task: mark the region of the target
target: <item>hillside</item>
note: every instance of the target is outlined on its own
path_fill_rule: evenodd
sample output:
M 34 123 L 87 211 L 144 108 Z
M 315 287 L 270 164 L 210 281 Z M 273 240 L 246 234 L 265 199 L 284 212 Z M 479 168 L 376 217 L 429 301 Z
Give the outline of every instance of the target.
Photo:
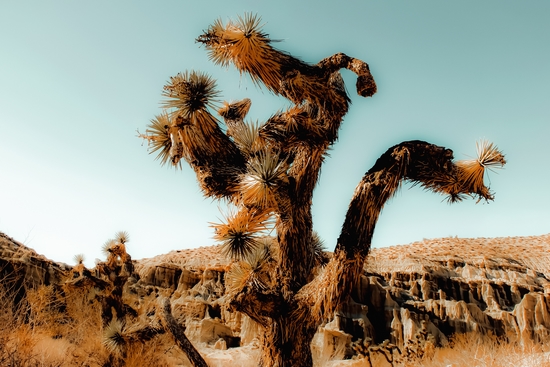
M 347 303 L 316 334 L 312 348 L 318 365 L 345 366 L 362 365 L 364 358 L 374 358 L 386 355 L 380 362 L 411 356 L 428 346 L 446 347 L 453 334 L 472 333 L 502 337 L 509 341 L 545 342 L 550 334 L 550 235 L 526 237 L 461 239 L 453 238 L 426 240 L 408 245 L 372 250 L 360 280 Z M 133 261 L 133 270 L 124 285 L 122 299 L 136 311 L 136 326 L 153 313 L 158 297 L 169 297 L 173 313 L 179 323 L 186 326 L 186 334 L 206 358 L 210 365 L 255 365 L 246 361 L 256 356 L 261 328 L 243 314 L 230 312 L 225 302 L 225 274 L 230 264 L 216 245 L 212 247 L 175 251 L 152 258 Z M 23 299 L 44 285 L 52 291 L 63 288 L 65 297 L 76 288 L 95 293 L 88 304 L 101 297 L 102 282 L 84 283 L 82 279 L 97 276 L 96 270 L 83 271 L 49 260 L 0 233 L 0 260 L 1 280 L 14 279 L 20 287 L 16 299 Z M 167 365 L 188 365 L 184 356 L 172 349 L 166 334 L 155 342 L 164 345 Z M 93 358 L 78 350 L 78 362 L 97 366 L 108 355 L 108 351 Z M 56 335 L 44 335 L 58 342 L 65 340 L 67 348 L 77 349 L 60 325 Z M 90 324 L 96 334 L 105 337 L 100 323 Z M 37 346 L 36 355 L 41 353 Z

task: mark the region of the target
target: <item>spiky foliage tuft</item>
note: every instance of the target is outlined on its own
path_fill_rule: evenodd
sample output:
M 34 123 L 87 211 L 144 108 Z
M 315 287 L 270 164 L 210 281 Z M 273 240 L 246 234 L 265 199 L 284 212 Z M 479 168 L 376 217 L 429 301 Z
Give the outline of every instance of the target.
M 191 71 L 192 72 L 179 73 L 175 76 L 170 78 L 170 82 L 164 86 L 163 95 L 168 98 L 163 103 L 163 107 L 169 109 L 175 109 L 177 114 L 187 119 L 194 115 L 197 112 L 206 110 L 209 107 L 215 107 L 216 99 L 220 94 L 215 88 L 215 81 L 209 76 L 201 72 Z
M 76 264 L 79 265 L 84 263 L 85 259 L 85 258 L 84 254 L 80 253 L 81 254 L 76 254 L 73 258 Z
M 129 242 L 129 236 L 128 232 L 124 231 L 120 231 L 116 233 L 114 238 L 116 242 L 117 242 L 121 244 L 127 244 L 125 243 Z
M 225 279 L 226 292 L 230 294 L 236 294 L 245 287 L 249 280 L 251 276 L 252 272 L 252 267 L 246 262 L 242 261 L 237 263 L 232 264 L 230 268 L 225 275 L 224 279 Z
M 325 247 L 324 242 L 315 230 L 312 234 L 312 238 L 310 246 L 311 246 L 311 252 L 313 257 L 313 261 L 316 266 L 324 266 L 328 262 L 328 258 L 324 251 L 326 251 Z
M 222 21 L 218 20 L 202 35 L 196 40 L 206 45 L 210 58 L 214 63 L 226 66 L 233 63 L 241 73 L 248 72 L 251 76 L 253 81 L 259 85 L 261 81 L 271 90 L 277 93 L 279 89 L 281 77 L 281 62 L 291 57 L 273 48 L 269 36 L 261 30 L 262 25 L 260 16 L 249 13 L 245 13 L 244 17 L 239 16 L 237 21 L 230 21 L 224 25 Z
M 145 134 L 141 134 L 138 136 L 148 141 L 149 149 L 150 154 L 159 151 L 155 159 L 160 159 L 162 165 L 164 165 L 170 161 L 176 167 L 181 168 L 181 164 L 178 158 L 174 158 L 177 154 L 176 149 L 183 150 L 178 146 L 173 144 L 173 139 L 171 132 L 172 120 L 168 113 L 164 112 L 152 119 L 148 126 Z M 180 159 L 184 152 L 179 152 L 179 157 Z
M 227 127 L 226 134 L 231 137 L 235 138 L 237 134 L 240 135 L 247 132 L 247 126 L 244 122 L 244 118 L 248 112 L 250 108 L 251 104 L 251 100 L 247 98 L 240 101 L 228 103 L 229 102 L 224 102 L 224 105 L 218 110 L 218 114 L 223 117 L 225 123 Z
M 232 136 L 235 143 L 240 150 L 245 156 L 249 157 L 260 150 L 262 145 L 261 140 L 259 133 L 260 127 L 258 123 L 247 124 L 243 123 L 244 124 L 239 125 L 232 129 Z
M 405 179 L 433 191 L 447 195 L 450 203 L 460 201 L 467 197 L 476 196 L 480 199 L 493 200 L 493 195 L 483 181 L 485 170 L 504 166 L 506 162 L 503 155 L 496 146 L 488 142 L 478 143 L 478 159 L 453 162 L 453 155 L 452 150 L 419 141 L 408 141 L 391 148 L 388 152 L 394 151 L 390 154 L 382 155 L 373 169 L 385 164 L 395 164 L 395 169 L 399 171 L 391 176 L 400 182 L 400 177 L 405 176 Z
M 104 328 L 103 334 L 103 345 L 112 353 L 116 352 L 121 353 L 126 344 L 126 340 L 124 336 L 123 331 L 124 326 L 122 322 L 118 320 L 114 319 Z
M 248 257 L 244 259 L 251 267 L 255 271 L 261 268 L 270 261 L 274 259 L 273 248 L 272 242 L 270 237 L 263 237 L 258 240 L 258 246 Z
M 213 223 L 212 226 L 215 230 L 215 239 L 221 242 L 224 255 L 228 256 L 236 260 L 241 260 L 245 259 L 253 253 L 260 245 L 259 238 L 262 237 L 262 232 L 268 229 L 270 216 L 269 212 L 244 208 L 235 214 L 230 214 L 224 218 L 226 223 L 219 224 Z
M 225 279 L 228 293 L 237 293 L 247 285 L 259 290 L 264 290 L 268 288 L 270 284 L 270 264 L 274 258 L 271 252 L 271 245 L 261 239 L 257 242 L 257 246 L 242 260 L 232 265 L 227 273 Z
M 242 194 L 242 200 L 247 205 L 253 205 L 263 209 L 275 208 L 277 205 L 275 198 L 275 191 L 280 186 L 288 183 L 287 171 L 288 167 L 287 163 L 276 153 L 267 148 L 257 153 L 254 157 L 250 159 L 247 165 L 247 173 L 243 175 L 240 184 L 240 190 Z
M 245 99 L 235 102 L 230 103 L 224 102 L 223 106 L 218 109 L 218 114 L 226 120 L 232 121 L 239 120 L 243 120 L 248 113 L 251 106 L 251 101 L 249 98 L 245 98 Z
M 107 258 L 107 262 L 108 266 L 116 266 L 121 260 L 123 264 L 124 263 L 131 262 L 131 256 L 127 253 L 126 249 L 126 245 L 129 241 L 129 236 L 128 232 L 124 231 L 120 231 L 115 234 L 114 239 L 110 239 L 105 242 L 102 247 L 102 251 Z
M 163 164 L 170 162 L 177 168 L 181 168 L 181 159 L 185 160 L 194 169 L 201 187 L 206 195 L 218 198 L 232 195 L 231 185 L 245 169 L 243 156 L 237 147 L 220 128 L 220 122 L 209 111 L 208 107 L 214 107 L 214 98 L 218 93 L 214 88 L 214 83 L 212 79 L 204 74 L 193 72 L 178 75 L 172 78 L 170 84 L 166 85 L 164 95 L 170 98 L 163 105 L 172 111 L 166 111 L 155 119 L 149 126 L 145 134 L 140 134 L 141 138 L 148 140 L 152 152 L 159 151 L 158 156 Z
M 116 241 L 113 239 L 108 239 L 102 246 L 102 252 L 107 258 L 111 253 L 111 248 L 116 245 Z
M 496 145 L 486 140 L 476 142 L 477 154 L 477 158 L 472 160 L 463 160 L 456 162 L 459 171 L 458 176 L 460 182 L 468 191 L 476 194 L 486 199 L 492 199 L 492 195 L 489 190 L 485 185 L 484 180 L 486 169 L 501 168 L 506 164 L 505 158 Z

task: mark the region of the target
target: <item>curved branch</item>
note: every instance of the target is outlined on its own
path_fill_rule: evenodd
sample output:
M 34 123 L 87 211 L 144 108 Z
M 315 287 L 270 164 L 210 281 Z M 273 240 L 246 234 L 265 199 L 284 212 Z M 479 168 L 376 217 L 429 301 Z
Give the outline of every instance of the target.
M 387 200 L 392 197 L 403 181 L 410 181 L 432 191 L 449 194 L 451 201 L 460 200 L 463 195 L 476 195 L 487 200 L 493 200 L 489 189 L 477 180 L 472 180 L 471 177 L 482 177 L 486 166 L 505 164 L 504 156 L 491 144 L 490 161 L 484 161 L 482 156 L 488 154 L 481 154 L 477 161 L 479 165 L 475 166 L 470 163 L 452 161 L 453 154 L 451 150 L 421 141 L 407 141 L 390 148 L 378 159 L 373 167 L 366 173 L 357 187 L 351 201 L 333 257 L 322 274 L 302 289 L 298 296 L 300 306 L 297 311 L 302 313 L 309 309 L 318 323 L 322 317 L 331 315 L 350 293 L 362 270 L 363 265 L 370 249 L 373 232 L 380 213 Z
M 343 68 L 347 69 L 355 73 L 358 77 L 356 84 L 357 93 L 364 97 L 369 97 L 375 94 L 377 90 L 377 86 L 371 73 L 368 64 L 361 60 L 349 56 L 343 53 L 337 53 L 320 61 L 317 65 L 330 73 L 334 73 Z
M 245 171 L 245 158 L 236 144 L 220 129 L 219 122 L 208 110 L 209 104 L 208 99 L 215 93 L 209 89 L 205 89 L 204 84 L 210 83 L 209 88 L 213 89 L 213 81 L 204 75 L 195 73 L 179 74 L 171 80 L 171 84 L 165 86 L 165 95 L 171 98 L 167 103 L 168 107 L 178 108 L 170 113 L 165 112 L 152 120 L 145 134 L 139 134 L 141 138 L 148 140 L 151 153 L 157 152 L 162 164 L 170 162 L 176 167 L 180 167 L 182 158 L 191 166 L 197 175 L 197 179 L 205 195 L 216 198 L 224 197 L 229 198 L 233 196 L 237 189 L 235 185 L 239 175 Z

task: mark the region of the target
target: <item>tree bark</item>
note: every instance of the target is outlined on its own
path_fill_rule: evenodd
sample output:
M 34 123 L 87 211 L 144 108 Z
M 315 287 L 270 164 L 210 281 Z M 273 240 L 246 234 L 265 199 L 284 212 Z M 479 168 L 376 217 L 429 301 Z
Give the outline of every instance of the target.
M 278 318 L 273 320 L 272 324 L 266 329 L 262 339 L 262 352 L 259 365 L 262 367 L 309 367 L 313 366 L 311 350 L 311 342 L 315 333 L 317 328 L 312 328 L 310 323 L 305 323 L 301 324 L 292 319 L 292 315 L 286 314 L 282 314 Z
M 403 181 L 411 181 L 433 191 L 447 194 L 451 196 L 459 194 L 478 195 L 488 200 L 492 199 L 487 188 L 481 190 L 463 180 L 460 170 L 453 162 L 453 154 L 451 150 L 421 141 L 407 141 L 390 148 L 378 159 L 373 167 L 366 173 L 357 187 L 351 201 L 333 257 L 319 275 L 295 294 L 286 298 L 287 306 L 279 318 L 272 320 L 272 324 L 266 330 L 263 355 L 261 361 L 261 366 L 311 366 L 312 362 L 310 346 L 315 332 L 323 320 L 332 317 L 336 309 L 347 300 L 361 273 L 365 261 L 370 249 L 372 236 L 381 211 L 386 202 L 394 195 Z

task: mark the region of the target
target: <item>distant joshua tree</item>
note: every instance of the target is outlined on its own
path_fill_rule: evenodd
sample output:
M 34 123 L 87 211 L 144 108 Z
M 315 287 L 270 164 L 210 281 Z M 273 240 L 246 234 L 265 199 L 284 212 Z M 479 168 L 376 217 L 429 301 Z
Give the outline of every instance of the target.
M 164 88 L 164 111 L 154 119 L 141 137 L 148 140 L 151 152 L 157 152 L 162 164 L 169 163 L 179 168 L 183 158 L 194 170 L 201 189 L 206 196 L 227 201 L 233 206 L 224 223 L 214 225 L 216 237 L 235 262 L 226 275 L 227 291 L 230 295 L 230 307 L 249 316 L 263 327 L 262 354 L 259 364 L 263 366 L 312 366 L 310 344 L 317 329 L 346 299 L 360 275 L 370 247 L 375 224 L 383 206 L 405 180 L 436 192 L 448 195 L 450 202 L 460 201 L 468 195 L 491 201 L 493 196 L 483 182 L 485 169 L 506 164 L 504 157 L 493 143 L 483 142 L 478 145 L 478 159 L 453 162 L 453 151 L 422 141 L 406 141 L 389 148 L 359 182 L 351 201 L 333 254 L 329 259 L 323 252 L 313 228 L 311 208 L 313 192 L 327 151 L 336 140 L 341 123 L 350 103 L 339 69 L 348 69 L 357 75 L 356 89 L 360 96 L 369 97 L 375 94 L 377 87 L 366 63 L 340 52 L 311 65 L 273 47 L 271 39 L 261 29 L 259 16 L 247 14 L 235 21 L 216 21 L 196 40 L 204 45 L 214 63 L 224 66 L 232 64 L 242 73 L 248 73 L 254 82 L 291 101 L 293 106 L 275 114 L 262 124 L 244 122 L 251 104 L 250 98 L 221 105 L 216 112 L 223 118 L 223 124 L 212 112 L 218 96 L 214 80 L 200 72 L 192 71 L 175 75 Z M 276 238 L 270 241 L 266 234 L 274 230 Z

